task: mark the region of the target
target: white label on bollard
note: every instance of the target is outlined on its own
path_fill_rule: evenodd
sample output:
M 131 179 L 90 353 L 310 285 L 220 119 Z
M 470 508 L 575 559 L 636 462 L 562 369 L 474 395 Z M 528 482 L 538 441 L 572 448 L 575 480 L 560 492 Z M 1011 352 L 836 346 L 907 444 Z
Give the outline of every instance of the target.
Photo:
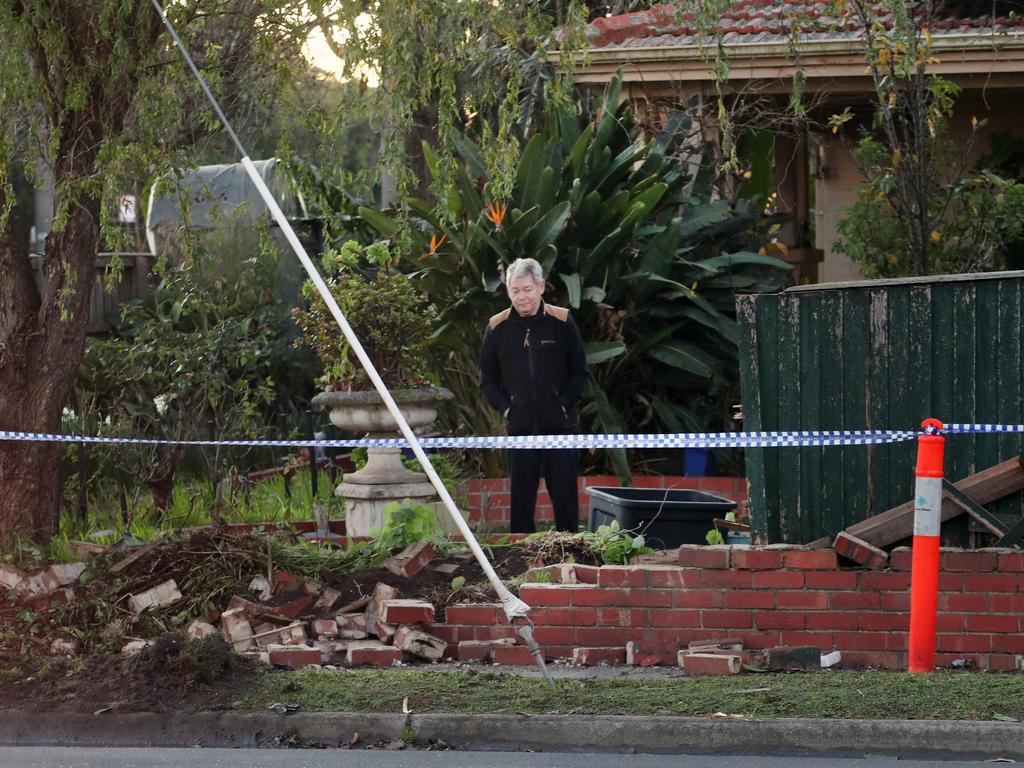
M 914 525 L 913 536 L 931 536 L 936 537 L 940 535 L 941 525 L 942 478 L 918 477 L 915 484 Z

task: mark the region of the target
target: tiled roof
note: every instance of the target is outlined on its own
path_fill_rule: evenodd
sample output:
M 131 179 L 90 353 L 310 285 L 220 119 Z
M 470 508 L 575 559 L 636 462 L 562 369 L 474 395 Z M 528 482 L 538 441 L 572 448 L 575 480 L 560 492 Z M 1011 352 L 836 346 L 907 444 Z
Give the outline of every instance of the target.
M 832 41 L 859 38 L 861 26 L 857 23 L 846 21 L 830 12 L 831 3 L 826 1 L 798 0 L 791 2 L 772 0 L 736 0 L 720 21 L 724 43 L 787 43 L 796 27 L 801 42 Z M 709 41 L 709 33 L 698 26 L 692 14 L 679 14 L 674 4 L 667 3 L 648 10 L 597 19 L 586 27 L 588 48 L 603 50 L 686 46 Z M 993 3 L 961 1 L 938 4 L 931 27 L 932 36 L 975 35 L 1008 32 L 1024 32 L 1024 2 L 1000 2 L 994 24 L 991 14 Z M 888 17 L 876 7 L 876 15 L 884 24 Z M 1006 7 L 1016 8 L 1016 12 L 1006 11 Z

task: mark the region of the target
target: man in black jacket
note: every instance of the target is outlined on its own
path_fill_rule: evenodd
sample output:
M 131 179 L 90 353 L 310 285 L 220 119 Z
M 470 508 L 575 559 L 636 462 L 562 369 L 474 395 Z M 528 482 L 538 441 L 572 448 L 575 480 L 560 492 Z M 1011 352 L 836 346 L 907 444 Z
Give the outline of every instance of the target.
M 547 305 L 541 300 L 545 285 L 541 265 L 535 259 L 518 259 L 506 271 L 506 287 L 512 306 L 490 318 L 481 350 L 481 388 L 490 403 L 505 416 L 508 435 L 575 434 L 579 426 L 576 405 L 588 378 L 586 359 L 580 333 L 567 309 Z M 556 528 L 561 531 L 577 531 L 579 518 L 577 480 L 578 459 L 576 449 L 510 449 L 507 454 L 511 488 L 511 532 L 532 532 L 535 528 L 534 514 L 539 479 L 542 474 L 553 504 Z

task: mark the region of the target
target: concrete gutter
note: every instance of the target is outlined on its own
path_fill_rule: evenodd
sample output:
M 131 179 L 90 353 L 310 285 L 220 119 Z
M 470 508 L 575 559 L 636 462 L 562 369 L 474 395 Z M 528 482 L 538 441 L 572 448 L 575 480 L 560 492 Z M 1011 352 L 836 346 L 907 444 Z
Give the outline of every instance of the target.
M 302 713 L 245 712 L 85 714 L 0 711 L 0 746 L 213 747 L 271 747 L 286 743 L 296 746 L 346 746 L 357 733 L 362 744 L 412 738 L 414 746 L 436 739 L 461 749 L 530 749 L 553 752 L 584 751 L 655 753 L 705 752 L 734 753 L 810 752 L 911 755 L 941 752 L 947 757 L 958 754 L 992 757 L 1024 757 L 1024 723 L 977 721 L 780 719 L 758 720 L 680 717 L 562 716 L 422 714 Z

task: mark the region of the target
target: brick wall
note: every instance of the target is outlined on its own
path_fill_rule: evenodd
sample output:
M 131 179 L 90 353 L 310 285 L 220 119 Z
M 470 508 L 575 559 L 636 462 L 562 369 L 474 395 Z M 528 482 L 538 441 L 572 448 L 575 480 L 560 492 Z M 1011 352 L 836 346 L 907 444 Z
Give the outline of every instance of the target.
M 895 549 L 889 569 L 883 571 L 839 568 L 835 552 L 774 545 L 761 548 L 686 546 L 679 549 L 679 566 L 549 566 L 550 583 L 526 583 L 519 594 L 531 607 L 537 638 L 550 658 L 624 660 L 626 643 L 648 663 L 674 664 L 676 651 L 693 640 L 729 637 L 741 639 L 748 650 L 781 645 L 815 645 L 823 651 L 840 650 L 844 666 L 906 670 L 909 617 L 910 549 Z M 1021 670 L 1024 660 L 1024 551 L 1003 549 L 966 551 L 942 550 L 936 663 L 942 667 L 962 658 L 981 670 Z M 480 642 L 513 637 L 498 605 L 453 605 L 446 609 L 446 623 L 432 629 L 452 644 L 451 655 L 467 640 L 467 653 Z M 533 663 L 523 647 L 498 649 L 495 659 L 509 663 Z
M 510 520 L 509 503 L 509 482 L 507 478 L 467 480 L 460 484 L 458 494 L 468 505 L 470 521 L 480 528 L 507 528 Z M 707 491 L 737 501 L 740 505 L 746 501 L 746 479 L 741 477 L 645 476 L 635 475 L 632 479 L 632 487 L 667 489 L 693 489 Z M 589 497 L 585 491 L 585 487 L 604 486 L 620 487 L 622 483 L 614 476 L 586 476 L 578 478 L 579 498 L 581 520 L 586 522 L 589 515 Z M 553 522 L 553 509 L 543 481 L 541 481 L 536 510 L 537 522 Z

